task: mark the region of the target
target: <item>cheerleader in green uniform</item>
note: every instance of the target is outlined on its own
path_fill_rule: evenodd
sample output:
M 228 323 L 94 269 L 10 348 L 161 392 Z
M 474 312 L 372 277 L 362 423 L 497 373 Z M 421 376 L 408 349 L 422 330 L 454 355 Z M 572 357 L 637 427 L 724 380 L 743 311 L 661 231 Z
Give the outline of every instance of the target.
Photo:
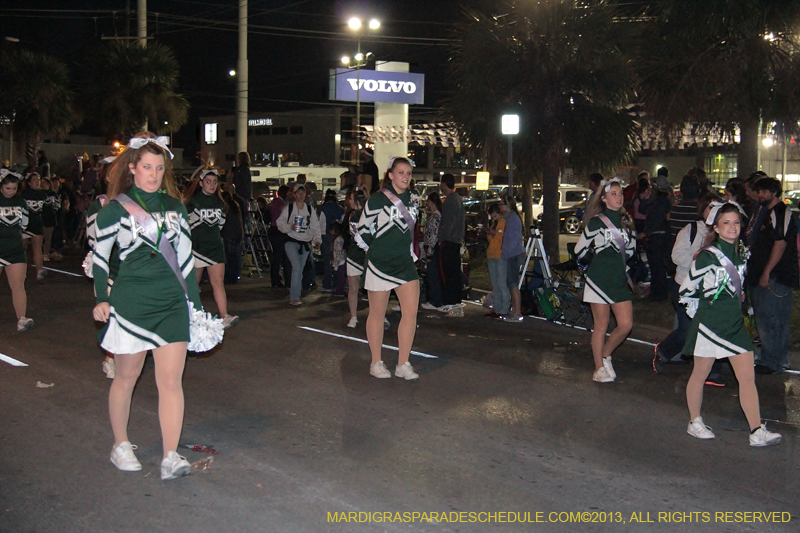
M 27 297 L 24 284 L 27 270 L 27 264 L 25 250 L 22 239 L 22 235 L 28 224 L 29 218 L 27 202 L 17 195 L 21 176 L 6 169 L 0 169 L 0 192 L 0 258 L 0 273 L 5 272 L 12 295 L 12 299 L 17 318 L 17 330 L 21 332 L 31 328 L 34 324 L 33 320 L 26 317 Z
M 769 432 L 761 422 L 758 395 L 755 383 L 753 345 L 743 320 L 741 305 L 743 298 L 742 285 L 745 272 L 745 261 L 739 254 L 739 240 L 742 216 L 738 204 L 728 203 L 714 206 L 705 223 L 713 227 L 705 246 L 697 255 L 691 266 L 689 276 L 682 282 L 680 290 L 681 302 L 687 304 L 687 314 L 694 317 L 682 353 L 694 355 L 694 367 L 686 389 L 687 402 L 691 421 L 687 429 L 688 434 L 699 439 L 713 439 L 716 435 L 704 423 L 700 415 L 705 381 L 715 360 L 725 358 L 729 360 L 739 384 L 739 400 L 750 428 L 749 445 L 757 447 L 778 444 L 781 440 L 781 434 Z
M 41 190 L 41 179 L 38 173 L 34 172 L 28 176 L 27 185 L 23 190 L 21 196 L 26 201 L 29 213 L 29 221 L 28 226 L 23 232 L 23 239 L 26 245 L 29 240 L 32 244 L 32 253 L 38 281 L 43 280 L 47 274 L 43 266 L 43 253 L 44 227 L 42 213 L 47 196 L 45 191 Z
M 346 266 L 348 283 L 348 300 L 350 316 L 347 327 L 354 328 L 358 325 L 357 312 L 359 291 L 364 270 L 364 265 L 366 254 L 362 246 L 366 246 L 360 238 L 358 230 L 358 224 L 367 200 L 365 191 L 356 186 L 348 191 L 346 198 L 348 229 L 350 237 L 348 245 Z
M 101 194 L 97 195 L 87 209 L 86 232 L 87 243 L 92 253 L 96 252 L 96 229 L 97 216 L 99 212 L 108 202 L 107 190 L 108 180 L 104 173 L 104 179 L 99 181 L 98 185 L 98 189 Z M 119 253 L 119 247 L 115 244 L 112 249 L 108 262 L 107 291 L 110 292 L 112 285 L 118 274 L 120 262 Z M 115 377 L 115 364 L 113 354 L 106 351 L 105 359 L 102 364 L 102 368 L 107 378 L 112 379 Z M 103 159 L 104 168 L 114 160 L 113 156 Z
M 415 266 L 416 258 L 412 249 L 415 222 L 419 211 L 419 195 L 411 188 L 412 166 L 408 159 L 400 157 L 391 157 L 384 182 L 386 187 L 372 195 L 367 202 L 359 222 L 359 235 L 367 248 L 364 286 L 369 292 L 369 315 L 367 321 L 367 335 L 372 357 L 370 375 L 379 378 L 390 378 L 391 374 L 381 359 L 385 314 L 390 293 L 393 288 L 400 302 L 402 316 L 398 329 L 399 356 L 395 376 L 410 380 L 418 379 L 418 375 L 408 361 L 415 334 L 419 292 L 419 279 Z
M 575 248 L 575 252 L 579 258 L 584 257 L 593 246 L 594 256 L 586 274 L 583 301 L 590 303 L 594 325 L 591 340 L 595 369 L 593 380 L 597 382 L 613 382 L 616 377 L 611 360 L 611 354 L 625 340 L 632 328 L 632 305 L 626 261 L 635 253 L 636 246 L 632 220 L 622 207 L 624 200 L 621 181 L 616 178 L 603 182 L 599 191 L 592 197 L 587 206 L 586 218 L 588 222 Z M 617 326 L 606 339 L 611 311 L 615 317 Z
M 199 180 L 190 187 L 187 196 L 189 200 L 187 208 L 192 236 L 192 252 L 194 257 L 196 275 L 198 282 L 202 279 L 204 269 L 208 272 L 209 279 L 220 316 L 223 317 L 223 325 L 226 329 L 238 323 L 239 317 L 228 314 L 226 292 L 224 287 L 225 255 L 224 245 L 220 232 L 225 223 L 226 205 L 222 199 L 218 185 L 219 177 L 218 171 L 214 169 L 202 170 Z
M 99 335 L 102 347 L 115 355 L 116 370 L 109 394 L 109 411 L 115 442 L 111 455 L 111 462 L 122 471 L 137 471 L 141 468 L 127 434 L 132 392 L 141 372 L 147 351 L 152 350 L 155 363 L 155 374 L 159 397 L 159 417 L 163 441 L 162 480 L 190 474 L 190 464 L 176 452 L 183 423 L 184 399 L 181 381 L 186 357 L 190 320 L 187 296 L 196 310 L 202 310 L 195 274 L 188 216 L 172 177 L 167 138 L 154 136 L 150 132 L 136 135 L 109 168 L 110 183 L 108 204 L 98 213 L 96 221 L 96 252 L 92 260 L 97 304 L 93 312 L 94 319 L 108 324 Z M 115 242 L 119 247 L 121 264 L 110 293 L 107 289 L 111 252 Z M 168 260 L 176 255 L 178 260 L 173 269 Z

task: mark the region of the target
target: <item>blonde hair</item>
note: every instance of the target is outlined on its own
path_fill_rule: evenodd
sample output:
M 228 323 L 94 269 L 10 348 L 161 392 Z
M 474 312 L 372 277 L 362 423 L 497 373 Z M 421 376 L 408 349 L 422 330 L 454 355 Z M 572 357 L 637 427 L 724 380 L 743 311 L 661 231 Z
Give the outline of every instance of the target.
M 120 194 L 127 193 L 134 184 L 134 178 L 129 166 L 138 164 L 144 152 L 162 156 L 164 160 L 165 171 L 162 182 L 162 187 L 169 196 L 177 199 L 181 198 L 172 173 L 171 159 L 165 149 L 153 142 L 149 142 L 137 149 L 126 147 L 122 152 L 113 162 L 108 170 L 106 179 L 110 182 L 108 192 L 109 201 Z M 155 139 L 156 135 L 149 131 L 138 133 L 131 138 Z

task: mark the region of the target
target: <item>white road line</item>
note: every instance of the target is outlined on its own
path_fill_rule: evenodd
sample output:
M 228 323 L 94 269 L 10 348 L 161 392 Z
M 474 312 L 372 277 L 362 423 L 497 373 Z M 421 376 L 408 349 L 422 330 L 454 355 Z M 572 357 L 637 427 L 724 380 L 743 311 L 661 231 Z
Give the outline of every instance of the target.
M 330 332 L 305 326 L 297 326 L 301 329 L 322 334 L 366 344 L 369 342 L 367 340 Z M 410 353 L 417 356 L 434 359 L 439 358 L 437 356 L 412 350 Z M 383 347 L 394 351 L 398 351 L 400 350 L 396 347 L 384 344 Z
M 66 271 L 52 268 L 48 267 L 42 267 L 46 270 L 50 270 L 51 271 L 60 273 L 76 277 L 85 277 L 84 275 L 80 274 L 78 274 Z
M 24 367 L 28 366 L 28 365 L 22 362 L 10 357 L 0 353 L 0 360 L 1 360 L 13 366 Z
M 554 320 L 549 322 L 560 325 L 568 327 L 585 331 L 591 331 L 586 328 L 580 326 L 576 326 L 572 325 L 559 321 Z M 657 344 L 646 341 L 633 338 L 628 338 L 625 340 L 629 341 L 650 346 L 655 346 Z M 469 303 L 475 305 L 481 306 L 482 304 L 480 302 L 468 300 L 463 300 L 464 303 Z M 546 321 L 548 320 L 545 318 L 532 315 L 527 315 L 528 317 Z
M 553 320 L 548 322 L 568 327 L 585 331 L 592 331 L 588 329 L 580 326 L 575 326 L 558 321 Z M 652 343 L 650 342 L 629 337 L 625 341 L 629 341 L 650 346 L 656 346 L 656 343 Z M 547 321 L 547 319 L 543 317 L 539 317 L 531 315 L 527 315 L 531 318 Z

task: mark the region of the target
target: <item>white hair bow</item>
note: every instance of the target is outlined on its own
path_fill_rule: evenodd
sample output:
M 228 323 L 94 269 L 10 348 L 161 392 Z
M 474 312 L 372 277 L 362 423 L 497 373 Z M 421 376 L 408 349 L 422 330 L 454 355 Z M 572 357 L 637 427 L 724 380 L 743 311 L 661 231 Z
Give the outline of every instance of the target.
M 150 137 L 146 138 L 136 137 L 130 139 L 128 147 L 134 149 L 139 149 L 149 143 L 154 143 L 165 150 L 169 155 L 171 160 L 175 157 L 168 147 L 169 143 L 169 138 L 166 136 L 159 136 L 154 138 Z
M 402 156 L 390 156 L 388 160 L 387 170 L 391 170 L 394 163 L 396 159 L 401 158 L 406 159 L 413 169 L 416 166 L 414 161 L 406 157 Z
M 16 177 L 16 178 L 21 180 L 22 178 L 21 174 L 16 173 L 4 168 L 3 168 L 1 169 L 0 170 L 0 180 L 4 179 L 7 175 L 10 175 Z
M 601 187 L 603 187 L 604 191 L 607 192 L 609 191 L 611 186 L 616 183 L 622 189 L 625 183 L 618 177 L 614 177 L 609 180 L 605 180 L 601 182 Z
M 734 205 L 739 211 L 743 215 L 745 214 L 744 210 L 738 203 L 734 201 L 722 202 L 717 201 L 713 201 L 708 205 L 711 209 L 708 216 L 705 221 L 706 225 L 713 226 L 718 212 L 720 208 L 727 204 Z
M 207 170 L 203 170 L 200 174 L 199 180 L 202 181 L 205 177 L 206 175 L 211 174 L 215 175 L 219 180 L 219 174 L 217 170 L 215 169 L 205 169 Z

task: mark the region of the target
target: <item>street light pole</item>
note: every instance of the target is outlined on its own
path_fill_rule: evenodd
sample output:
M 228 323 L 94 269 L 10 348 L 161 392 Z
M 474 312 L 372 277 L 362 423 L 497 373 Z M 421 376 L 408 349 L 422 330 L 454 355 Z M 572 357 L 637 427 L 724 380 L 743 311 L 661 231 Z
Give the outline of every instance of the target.
M 519 133 L 519 115 L 503 115 L 501 121 L 501 130 L 504 135 L 508 135 L 508 183 L 509 191 L 513 196 L 513 136 Z
M 362 20 L 356 17 L 352 17 L 348 22 L 348 26 L 356 32 L 357 42 L 357 53 L 355 57 L 356 62 L 357 80 L 357 86 L 356 91 L 357 95 L 356 124 L 356 138 L 357 144 L 360 144 L 360 120 L 361 114 L 360 105 L 361 107 L 360 96 L 361 87 L 360 78 L 360 69 L 365 63 L 361 52 L 362 26 Z M 380 26 L 380 22 L 375 19 L 371 19 L 368 24 L 369 30 L 377 30 Z
M 361 86 L 360 81 L 361 57 L 361 37 L 360 32 L 357 37 L 357 55 L 355 56 L 357 61 L 356 65 L 357 75 L 357 106 L 356 129 L 356 136 L 357 144 L 360 144 L 360 94 Z

